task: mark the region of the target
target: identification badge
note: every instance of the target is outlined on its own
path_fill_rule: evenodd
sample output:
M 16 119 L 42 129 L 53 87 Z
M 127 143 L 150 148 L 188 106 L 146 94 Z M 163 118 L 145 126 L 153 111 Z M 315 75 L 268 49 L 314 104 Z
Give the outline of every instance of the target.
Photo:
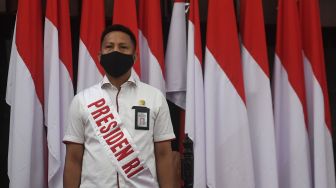
M 135 109 L 135 129 L 138 130 L 149 130 L 149 123 L 150 109 L 146 107 L 142 106 L 133 106 L 132 109 Z

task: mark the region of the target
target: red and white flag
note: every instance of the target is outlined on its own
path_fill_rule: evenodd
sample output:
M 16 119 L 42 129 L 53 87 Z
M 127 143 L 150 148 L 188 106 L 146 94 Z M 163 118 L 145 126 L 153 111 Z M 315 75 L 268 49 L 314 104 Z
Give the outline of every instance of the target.
M 189 5 L 188 32 L 187 59 L 187 71 L 186 100 L 185 123 L 185 131 L 192 140 L 193 141 L 194 155 L 194 177 L 193 184 L 195 188 L 202 188 L 206 187 L 205 150 L 205 133 L 204 110 L 204 91 L 203 82 L 202 59 L 202 54 L 201 35 L 200 28 L 199 9 L 198 0 L 190 0 Z
M 62 141 L 64 133 L 64 129 L 68 121 L 67 120 L 68 109 L 74 94 L 73 87 L 72 58 L 70 20 L 69 11 L 69 1 L 51 0 L 47 1 L 46 12 L 44 38 L 44 90 L 45 102 L 44 104 L 45 124 L 47 128 L 48 154 L 48 188 L 59 188 L 63 187 L 63 174 L 65 154 L 65 147 Z
M 186 80 L 187 66 L 186 29 L 185 3 L 185 0 L 175 0 L 170 25 L 166 52 L 165 56 L 166 94 L 167 99 L 176 105 L 185 110 L 186 102 Z
M 307 188 L 311 188 L 312 186 L 308 134 L 306 114 L 306 102 L 302 51 L 299 16 L 297 2 L 292 0 L 279 0 L 278 7 L 277 29 L 276 50 L 274 66 L 274 112 L 276 139 L 277 156 L 279 179 L 279 187 L 294 188 L 302 187 Z
M 42 39 L 43 35 L 42 20 L 43 22 L 41 1 L 37 0 L 20 0 L 18 3 L 18 9 L 16 19 L 16 25 L 14 33 L 10 61 L 8 76 L 6 99 L 7 103 L 11 106 L 10 125 L 8 160 L 8 174 L 11 188 L 26 187 L 32 188 L 43 187 L 47 187 L 47 180 L 45 167 L 46 155 L 46 134 L 43 123 L 43 105 L 44 101 L 43 90 L 43 44 Z
M 211 0 L 208 6 L 208 13 L 205 61 L 204 81 L 205 101 L 206 147 L 206 167 L 207 185 L 212 188 L 218 187 L 235 188 L 239 187 L 250 188 L 255 187 L 254 181 L 252 156 L 247 113 L 245 102 L 244 85 L 242 71 L 240 50 L 236 25 L 233 1 L 229 0 Z
M 275 140 L 274 124 L 272 100 L 270 82 L 266 43 L 263 17 L 262 0 L 240 0 L 240 24 L 242 43 L 241 49 L 242 53 L 244 82 L 246 97 L 246 102 L 251 138 L 255 180 L 255 186 L 259 188 L 278 188 L 278 183 Z
M 163 43 L 162 34 L 161 11 L 160 1 L 156 0 L 143 0 L 139 2 L 139 14 L 138 18 L 139 28 L 139 41 L 140 51 L 141 73 L 141 77 L 142 81 L 159 89 L 165 95 L 166 90 L 165 88 L 164 71 L 165 73 L 164 66 Z
M 332 135 L 330 111 L 329 106 L 327 87 L 325 66 L 320 19 L 319 2 L 315 0 L 300 1 L 301 15 L 301 26 L 304 57 L 305 82 L 306 86 L 307 101 L 308 119 L 310 139 L 311 158 L 312 162 L 314 187 L 319 188 L 335 188 L 335 176 Z
M 78 92 L 97 83 L 102 79 L 104 74 L 104 70 L 100 64 L 98 57 L 99 51 L 100 53 L 101 43 L 100 38 L 105 26 L 104 0 L 94 0 L 96 1 L 88 0 L 83 0 L 82 5 L 81 24 L 80 31 L 79 54 L 78 67 L 78 71 L 77 92 Z
M 113 19 L 113 24 L 119 24 L 123 25 L 127 27 L 132 31 L 136 38 L 137 43 L 136 52 L 137 57 L 135 64 L 132 66 L 139 77 L 141 75 L 140 62 L 139 54 L 138 33 L 139 33 L 138 28 L 137 17 L 136 4 L 135 0 L 114 0 Z

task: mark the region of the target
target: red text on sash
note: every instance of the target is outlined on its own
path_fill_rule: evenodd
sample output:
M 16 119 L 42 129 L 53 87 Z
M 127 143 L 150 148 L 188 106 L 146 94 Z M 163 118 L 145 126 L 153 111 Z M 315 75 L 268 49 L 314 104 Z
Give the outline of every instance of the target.
M 110 107 L 106 103 L 105 99 L 102 98 L 88 105 L 89 110 L 94 120 L 96 125 L 99 129 L 99 131 L 102 135 L 101 137 L 106 143 L 109 147 L 114 156 L 117 160 L 121 168 L 127 176 L 129 178 L 130 178 L 142 171 L 144 168 L 141 163 L 137 155 L 131 156 L 134 154 L 134 150 L 127 137 L 118 125 L 118 123 L 115 119 L 115 117 L 112 113 Z

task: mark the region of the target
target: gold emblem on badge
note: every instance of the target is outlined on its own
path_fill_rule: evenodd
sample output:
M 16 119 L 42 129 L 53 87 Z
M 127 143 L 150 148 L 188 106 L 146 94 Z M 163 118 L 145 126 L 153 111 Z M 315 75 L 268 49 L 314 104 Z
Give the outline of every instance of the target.
M 145 100 L 141 99 L 141 101 L 140 99 L 138 103 L 140 104 L 138 105 L 145 106 Z

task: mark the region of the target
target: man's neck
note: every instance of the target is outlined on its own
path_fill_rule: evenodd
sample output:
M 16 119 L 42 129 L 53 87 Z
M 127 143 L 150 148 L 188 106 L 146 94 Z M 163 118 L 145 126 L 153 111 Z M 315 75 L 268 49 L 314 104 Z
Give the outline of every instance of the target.
M 107 74 L 106 74 L 108 79 L 112 85 L 114 85 L 119 91 L 120 89 L 122 84 L 126 82 L 127 82 L 131 75 L 131 68 L 129 71 L 117 78 L 111 76 Z

